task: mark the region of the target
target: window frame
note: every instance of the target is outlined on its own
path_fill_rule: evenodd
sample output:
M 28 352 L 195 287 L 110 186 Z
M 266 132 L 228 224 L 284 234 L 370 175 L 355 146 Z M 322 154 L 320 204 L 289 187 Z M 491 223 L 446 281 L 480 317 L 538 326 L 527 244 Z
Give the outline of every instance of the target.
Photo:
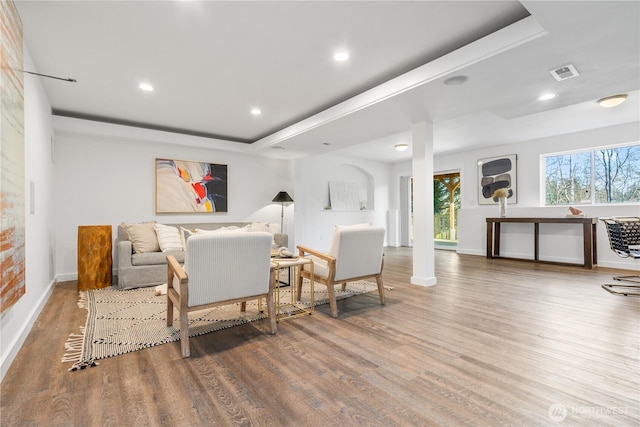
M 544 207 L 561 207 L 574 205 L 581 206 L 621 206 L 638 205 L 640 202 L 633 201 L 625 202 L 614 202 L 608 203 L 596 202 L 595 156 L 595 152 L 602 150 L 606 150 L 637 146 L 640 147 L 640 141 L 631 142 L 586 148 L 550 153 L 540 154 L 540 167 L 541 171 L 540 180 L 540 205 Z M 588 153 L 590 157 L 590 189 L 589 202 L 572 202 L 560 204 L 546 204 L 547 180 L 547 158 L 579 154 Z

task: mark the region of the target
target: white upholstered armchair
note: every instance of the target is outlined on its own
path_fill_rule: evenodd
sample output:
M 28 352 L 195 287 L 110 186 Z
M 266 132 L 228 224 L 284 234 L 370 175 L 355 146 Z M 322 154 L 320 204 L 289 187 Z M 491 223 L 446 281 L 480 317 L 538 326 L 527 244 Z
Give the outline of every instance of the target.
M 186 242 L 185 261 L 183 268 L 173 256 L 167 256 L 168 265 L 167 270 L 167 326 L 173 325 L 173 309 L 175 304 L 179 312 L 181 351 L 183 357 L 190 357 L 188 318 L 188 312 L 214 306 L 241 302 L 244 310 L 246 300 L 266 298 L 271 333 L 276 334 L 276 324 L 273 294 L 275 275 L 270 259 L 272 235 L 266 232 L 229 232 L 222 231 L 192 235 Z
M 323 253 L 304 246 L 298 246 L 300 256 L 308 256 L 314 261 L 314 282 L 326 285 L 330 305 L 331 315 L 337 318 L 337 310 L 334 286 L 340 283 L 344 291 L 347 282 L 372 278 L 376 280 L 381 304 L 385 304 L 383 281 L 381 276 L 383 267 L 383 250 L 385 229 L 381 227 L 374 227 L 367 225 L 359 225 L 355 226 L 335 226 L 332 243 L 329 252 Z M 297 279 L 297 295 L 300 295 L 303 278 L 310 278 L 309 266 L 305 266 L 299 272 Z

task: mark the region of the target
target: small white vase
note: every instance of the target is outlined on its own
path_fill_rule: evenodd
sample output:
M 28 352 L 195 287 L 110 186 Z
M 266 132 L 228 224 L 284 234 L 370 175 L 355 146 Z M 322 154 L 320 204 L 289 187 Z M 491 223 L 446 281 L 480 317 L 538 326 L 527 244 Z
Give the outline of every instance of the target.
M 499 217 L 503 217 L 502 218 L 506 217 L 507 203 L 507 198 L 505 197 L 500 197 L 499 199 L 498 197 L 499 213 Z

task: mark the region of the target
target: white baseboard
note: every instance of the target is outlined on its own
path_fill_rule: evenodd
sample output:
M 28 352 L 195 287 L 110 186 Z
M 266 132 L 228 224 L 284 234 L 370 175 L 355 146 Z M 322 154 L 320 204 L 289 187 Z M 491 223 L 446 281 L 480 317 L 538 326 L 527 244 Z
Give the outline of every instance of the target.
M 424 277 L 411 276 L 411 284 L 427 287 L 436 285 L 437 281 L 437 277 L 430 277 L 422 278 Z
M 29 315 L 27 322 L 24 323 L 19 333 L 7 347 L 6 353 L 3 357 L 0 369 L 0 382 L 4 378 L 17 354 L 24 343 L 34 324 L 41 312 L 52 293 L 54 287 L 57 282 L 55 279 L 49 283 L 47 291 L 43 293 L 41 297 Z
M 486 254 L 484 250 L 480 250 L 466 249 L 458 247 L 456 251 L 460 254 L 475 255 L 481 256 L 485 256 Z
M 597 267 L 617 269 L 624 270 L 638 271 L 640 275 L 640 263 L 636 262 L 635 265 L 632 260 L 620 258 L 620 261 L 614 260 L 615 261 L 607 260 L 598 260 L 598 263 Z M 557 258 L 549 261 L 556 262 L 563 262 L 565 263 L 576 264 L 577 268 L 581 266 L 583 259 L 570 258 Z M 469 250 L 458 248 L 457 253 L 461 254 L 482 256 L 486 256 L 486 252 L 483 250 L 480 251 L 476 250 Z M 532 260 L 532 254 L 525 254 L 509 253 L 500 255 L 507 257 L 520 258 L 524 260 Z
M 57 282 L 76 281 L 78 277 L 77 272 L 75 273 L 69 273 L 56 275 L 56 280 Z
M 56 275 L 56 281 L 58 282 L 75 281 L 78 279 L 78 273 L 76 272 L 70 272 L 72 273 L 68 273 Z M 118 270 L 114 269 L 112 271 L 112 282 L 113 280 L 114 284 L 118 282 L 115 281 L 117 271 Z
M 620 258 L 622 259 L 619 261 L 599 261 L 598 267 L 602 267 L 616 269 L 636 271 L 640 274 L 640 264 L 636 260 L 635 264 L 632 260 Z

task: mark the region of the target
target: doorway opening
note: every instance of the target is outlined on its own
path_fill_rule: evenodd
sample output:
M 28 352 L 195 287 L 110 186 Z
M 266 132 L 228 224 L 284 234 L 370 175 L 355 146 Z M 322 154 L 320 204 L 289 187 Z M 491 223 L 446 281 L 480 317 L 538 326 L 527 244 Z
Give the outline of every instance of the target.
M 434 244 L 437 249 L 447 249 L 456 250 L 458 241 L 458 211 L 460 207 L 460 188 L 461 184 L 459 172 L 438 173 L 433 177 L 434 193 Z M 404 175 L 400 180 L 400 246 L 413 247 L 413 177 Z
M 451 172 L 434 175 L 433 186 L 434 184 L 434 239 L 435 247 L 439 249 L 456 249 L 458 240 L 458 211 L 460 208 L 460 172 Z

